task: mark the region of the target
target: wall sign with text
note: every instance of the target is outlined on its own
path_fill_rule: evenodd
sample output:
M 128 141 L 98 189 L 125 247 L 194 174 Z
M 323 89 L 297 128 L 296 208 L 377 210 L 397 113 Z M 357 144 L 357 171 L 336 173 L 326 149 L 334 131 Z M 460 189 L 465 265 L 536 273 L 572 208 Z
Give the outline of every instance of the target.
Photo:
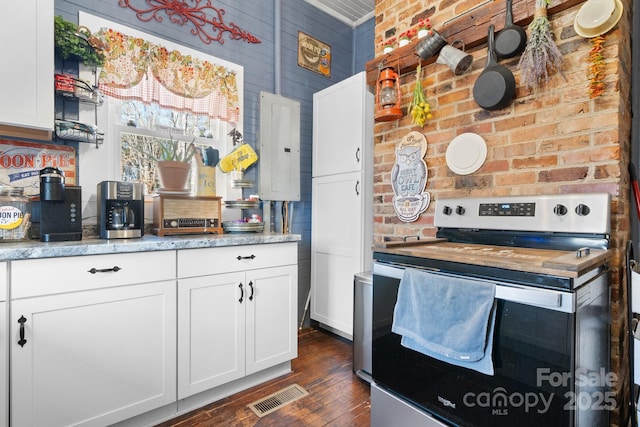
M 300 31 L 298 33 L 298 65 L 302 67 L 318 73 L 327 77 L 331 77 L 331 47 L 328 45 Z
M 396 147 L 396 162 L 392 169 L 391 183 L 394 192 L 393 207 L 399 219 L 404 222 L 413 222 L 427 209 L 430 203 L 430 194 L 424 191 L 427 181 L 428 171 L 424 159 L 427 149 L 427 142 L 425 136 L 419 132 L 413 131 L 408 133 Z

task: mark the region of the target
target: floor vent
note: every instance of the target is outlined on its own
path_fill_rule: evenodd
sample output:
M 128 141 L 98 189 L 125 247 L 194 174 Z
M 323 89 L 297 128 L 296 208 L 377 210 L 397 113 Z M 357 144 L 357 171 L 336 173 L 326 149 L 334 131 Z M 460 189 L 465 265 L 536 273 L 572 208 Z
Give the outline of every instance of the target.
M 282 407 L 299 399 L 309 394 L 306 390 L 297 384 L 294 384 L 286 388 L 270 395 L 258 401 L 249 404 L 248 406 L 258 417 L 262 417 L 277 410 Z

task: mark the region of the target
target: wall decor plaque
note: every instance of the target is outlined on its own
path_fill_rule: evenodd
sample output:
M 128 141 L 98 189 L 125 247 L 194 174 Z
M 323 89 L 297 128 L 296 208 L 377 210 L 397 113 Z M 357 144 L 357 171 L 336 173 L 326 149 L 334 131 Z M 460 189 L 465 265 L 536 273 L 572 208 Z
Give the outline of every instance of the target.
M 331 77 L 331 47 L 327 44 L 320 41 L 298 30 L 298 65 L 302 67 L 328 77 Z
M 412 222 L 417 220 L 421 213 L 427 209 L 430 203 L 430 194 L 424 191 L 426 185 L 428 173 L 426 164 L 423 159 L 427 150 L 427 142 L 425 136 L 419 132 L 413 131 L 408 133 L 396 147 L 396 160 L 391 173 L 391 182 L 394 193 L 393 206 L 397 216 L 402 222 Z
M 0 185 L 6 185 L 16 187 L 22 187 L 25 195 L 34 195 L 39 194 L 39 171 L 46 167 L 56 167 L 63 171 L 66 185 L 76 185 L 76 153 L 74 148 L 70 146 L 50 144 L 43 144 L 0 139 Z

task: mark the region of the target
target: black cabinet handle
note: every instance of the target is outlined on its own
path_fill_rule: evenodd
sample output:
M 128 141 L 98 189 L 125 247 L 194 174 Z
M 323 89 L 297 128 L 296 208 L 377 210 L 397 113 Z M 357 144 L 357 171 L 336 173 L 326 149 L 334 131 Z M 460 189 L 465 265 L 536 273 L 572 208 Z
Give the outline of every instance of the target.
M 20 339 L 17 343 L 22 347 L 28 342 L 25 338 L 25 330 L 24 323 L 26 323 L 27 319 L 23 316 L 21 316 L 18 320 L 19 325 L 20 323 L 20 328 L 19 333 Z
M 242 256 L 238 255 L 237 258 L 237 260 L 248 259 L 254 259 L 256 256 L 253 254 L 249 256 Z
M 254 289 L 252 281 L 249 282 L 249 286 L 251 289 L 251 293 L 249 297 L 249 300 L 252 301 L 253 299 L 254 293 Z
M 113 266 L 115 267 L 105 269 L 101 269 L 91 268 L 91 269 L 87 271 L 92 274 L 108 272 L 117 272 L 123 269 L 117 266 Z
M 360 185 L 360 181 L 358 180 L 355 185 L 355 189 L 356 195 L 360 195 L 359 187 Z
M 240 283 L 239 286 L 241 292 L 241 296 L 240 297 L 239 302 L 242 303 L 244 298 L 244 292 L 242 283 Z
M 360 147 L 358 147 L 355 154 L 356 159 L 359 164 L 360 161 Z

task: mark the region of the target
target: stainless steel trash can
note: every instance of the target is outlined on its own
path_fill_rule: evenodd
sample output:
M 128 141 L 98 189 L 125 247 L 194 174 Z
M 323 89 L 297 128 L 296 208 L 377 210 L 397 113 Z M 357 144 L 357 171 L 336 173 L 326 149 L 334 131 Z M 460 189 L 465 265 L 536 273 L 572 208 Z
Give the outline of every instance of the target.
M 354 303 L 353 342 L 353 370 L 358 376 L 366 381 L 371 382 L 372 360 L 372 310 L 373 294 L 372 273 L 369 271 L 356 274 L 354 277 Z

